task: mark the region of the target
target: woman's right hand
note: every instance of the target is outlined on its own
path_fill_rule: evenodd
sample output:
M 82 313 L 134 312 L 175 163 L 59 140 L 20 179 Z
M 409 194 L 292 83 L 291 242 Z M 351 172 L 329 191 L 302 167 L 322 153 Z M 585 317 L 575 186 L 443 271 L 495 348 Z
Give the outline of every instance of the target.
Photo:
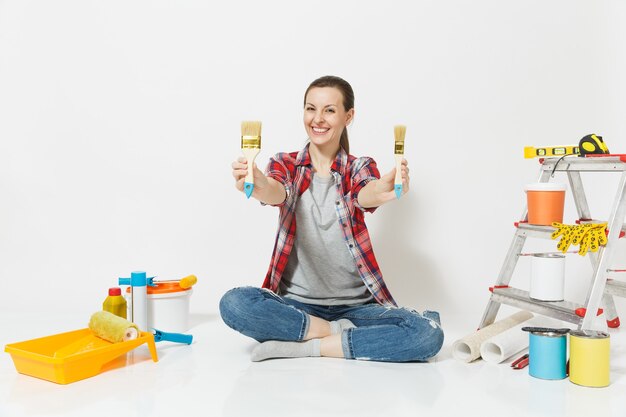
M 237 189 L 242 192 L 244 191 L 244 186 L 245 178 L 248 172 L 248 163 L 246 157 L 240 156 L 236 161 L 232 163 L 232 174 L 235 179 Z M 252 169 L 253 169 L 254 187 L 253 196 L 259 191 L 268 186 L 268 178 L 260 171 L 254 162 Z

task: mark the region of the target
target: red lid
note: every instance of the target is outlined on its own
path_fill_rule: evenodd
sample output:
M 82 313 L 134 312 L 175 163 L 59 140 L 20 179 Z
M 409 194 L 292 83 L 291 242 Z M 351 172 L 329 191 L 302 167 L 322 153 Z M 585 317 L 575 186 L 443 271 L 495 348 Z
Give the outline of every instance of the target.
M 112 287 L 114 288 L 110 288 L 108 293 L 110 297 L 111 296 L 120 296 L 121 294 L 121 288 L 117 287 Z

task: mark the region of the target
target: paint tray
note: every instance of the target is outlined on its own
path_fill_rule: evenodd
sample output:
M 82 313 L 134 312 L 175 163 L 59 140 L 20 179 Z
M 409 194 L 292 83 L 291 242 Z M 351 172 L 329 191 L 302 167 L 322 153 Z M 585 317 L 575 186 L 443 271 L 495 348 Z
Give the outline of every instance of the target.
M 153 333 L 142 331 L 137 339 L 116 343 L 109 342 L 94 335 L 91 329 L 87 328 L 6 345 L 4 350 L 11 355 L 16 369 L 20 373 L 60 384 L 67 384 L 91 377 L 108 370 L 118 368 L 126 365 L 126 353 L 147 342 L 153 362 L 158 361 Z

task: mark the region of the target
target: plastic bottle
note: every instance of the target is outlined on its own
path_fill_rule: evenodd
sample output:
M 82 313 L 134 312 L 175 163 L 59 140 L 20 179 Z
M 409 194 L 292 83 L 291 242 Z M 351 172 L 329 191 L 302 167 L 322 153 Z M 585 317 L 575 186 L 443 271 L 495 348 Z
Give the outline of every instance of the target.
M 127 303 L 125 299 L 121 294 L 121 288 L 117 287 L 113 287 L 108 290 L 108 295 L 103 303 L 103 310 L 109 312 L 125 319 L 127 318 Z

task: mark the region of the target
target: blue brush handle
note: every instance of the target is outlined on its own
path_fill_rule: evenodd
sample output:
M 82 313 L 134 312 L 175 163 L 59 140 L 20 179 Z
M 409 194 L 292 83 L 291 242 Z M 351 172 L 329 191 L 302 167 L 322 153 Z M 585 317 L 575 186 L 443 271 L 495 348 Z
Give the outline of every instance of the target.
M 396 184 L 394 188 L 397 199 L 398 199 L 402 196 L 403 188 L 402 184 Z
M 166 341 L 170 341 L 170 342 L 191 344 L 194 336 L 178 333 L 171 333 L 163 332 L 157 329 L 153 329 L 154 333 L 154 338 L 155 342 Z
M 247 198 L 250 198 L 251 194 L 252 195 L 254 187 L 254 183 L 245 182 L 244 185 L 244 191 Z

